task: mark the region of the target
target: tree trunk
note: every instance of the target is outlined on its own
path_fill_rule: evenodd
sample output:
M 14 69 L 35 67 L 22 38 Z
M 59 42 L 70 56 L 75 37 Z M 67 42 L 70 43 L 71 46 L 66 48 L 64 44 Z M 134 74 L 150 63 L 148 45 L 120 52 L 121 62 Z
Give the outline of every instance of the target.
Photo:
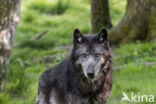
M 110 38 L 110 42 L 111 40 L 112 44 L 116 44 L 124 42 L 124 43 L 129 42 L 135 41 L 138 40 L 144 41 L 156 39 L 156 0 L 127 0 L 127 5 L 126 12 L 123 18 L 120 23 L 109 32 Z
M 95 33 L 100 31 L 100 29 L 105 28 L 103 27 L 108 28 L 112 27 L 112 26 L 109 10 L 109 0 L 92 0 L 91 14 L 92 16 L 91 23 L 92 21 L 92 32 Z
M 0 89 L 2 89 L 3 85 L 2 81 L 3 81 L 6 76 L 7 71 L 9 63 L 9 59 L 10 57 L 13 44 L 13 39 L 16 31 L 16 27 L 19 20 L 19 14 L 20 4 L 20 0 L 0 0 Z

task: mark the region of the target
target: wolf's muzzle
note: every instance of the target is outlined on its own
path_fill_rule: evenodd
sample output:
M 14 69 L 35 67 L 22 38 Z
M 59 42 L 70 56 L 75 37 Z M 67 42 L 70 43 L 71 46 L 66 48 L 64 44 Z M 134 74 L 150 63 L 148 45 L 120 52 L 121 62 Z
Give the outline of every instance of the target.
M 93 68 L 89 69 L 91 68 L 87 69 L 87 76 L 90 78 L 94 78 L 94 76 L 95 72 Z

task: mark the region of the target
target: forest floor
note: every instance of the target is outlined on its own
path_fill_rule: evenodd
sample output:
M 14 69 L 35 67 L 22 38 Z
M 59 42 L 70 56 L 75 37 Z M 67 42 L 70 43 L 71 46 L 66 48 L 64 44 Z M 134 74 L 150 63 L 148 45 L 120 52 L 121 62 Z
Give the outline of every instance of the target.
M 46 69 L 51 67 L 57 64 L 63 60 L 69 53 L 71 49 L 72 45 L 72 33 L 75 28 L 79 28 L 82 33 L 87 33 L 88 35 L 91 31 L 90 14 L 90 0 L 65 0 L 61 3 L 57 0 L 22 0 L 21 13 L 21 19 L 17 29 L 17 33 L 15 37 L 11 60 L 9 67 L 9 71 L 5 83 L 5 87 L 3 92 L 0 92 L 0 104 L 33 104 L 37 93 L 38 84 L 38 80 L 40 76 Z M 138 93 L 141 95 L 154 95 L 156 98 L 156 44 L 152 42 L 142 42 L 138 41 L 134 43 L 121 44 L 117 47 L 110 47 L 112 48 L 114 64 L 114 80 L 112 93 L 110 99 L 109 104 L 129 104 L 127 101 L 123 102 L 121 100 L 123 92 L 124 92 L 130 96 L 132 92 L 138 95 Z M 110 10 L 111 14 L 112 22 L 114 26 L 121 20 L 124 14 L 126 5 L 126 0 L 110 0 Z M 40 34 L 45 31 L 49 31 L 42 37 L 34 40 L 34 37 L 38 34 Z M 145 102 L 141 104 L 146 104 Z

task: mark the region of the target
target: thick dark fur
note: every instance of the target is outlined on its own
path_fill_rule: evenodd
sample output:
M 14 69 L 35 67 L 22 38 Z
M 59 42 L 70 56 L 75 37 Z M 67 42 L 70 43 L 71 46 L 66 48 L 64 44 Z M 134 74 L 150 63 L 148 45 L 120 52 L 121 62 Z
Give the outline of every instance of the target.
M 79 66 L 75 65 L 78 57 L 77 52 L 75 51 L 77 47 L 76 44 L 77 44 L 74 39 L 74 44 L 73 49 L 71 53 L 66 59 L 56 66 L 50 69 L 49 69 L 43 73 L 39 80 L 39 84 L 38 95 L 36 99 L 36 103 L 34 104 L 106 104 L 109 98 L 112 86 L 113 70 L 113 65 L 111 53 L 109 47 L 108 41 L 106 38 L 105 42 L 101 43 L 101 45 L 100 45 L 94 44 L 97 46 L 95 47 L 101 47 L 102 46 L 104 49 L 102 55 L 102 56 L 105 60 L 101 65 L 99 73 L 96 77 L 90 80 L 88 80 L 82 72 Z M 89 46 L 88 51 L 93 48 L 96 46 L 92 44 L 97 42 L 97 35 L 93 35 L 91 36 L 85 36 L 85 38 L 87 38 Z M 77 31 L 79 30 L 74 30 Z

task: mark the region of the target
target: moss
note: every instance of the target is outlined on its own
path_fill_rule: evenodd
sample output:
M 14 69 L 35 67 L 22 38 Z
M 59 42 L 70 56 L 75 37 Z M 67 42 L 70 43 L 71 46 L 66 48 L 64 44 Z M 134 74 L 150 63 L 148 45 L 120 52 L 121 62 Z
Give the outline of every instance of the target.
M 127 6 L 127 10 L 125 15 L 121 22 L 114 28 L 116 29 L 110 30 L 113 32 L 110 32 L 111 42 L 116 44 L 117 43 L 123 43 L 134 42 L 138 40 L 143 41 L 147 40 L 148 37 L 148 40 L 155 40 L 156 36 L 156 17 L 156 11 L 155 7 L 156 2 L 153 1 L 150 5 L 149 2 L 150 1 L 143 1 L 146 5 L 144 8 L 144 6 L 136 5 L 137 2 L 137 4 L 142 3 L 142 1 L 141 0 L 136 1 L 135 0 L 129 1 Z M 151 4 L 154 2 L 155 4 Z M 153 7 L 151 6 L 153 5 Z M 151 8 L 151 12 L 150 10 Z
M 12 1 L 8 0 L 4 1 L 2 2 L 1 0 L 0 2 L 0 22 L 1 24 L 3 20 L 4 21 L 5 18 L 11 15 L 11 12 L 13 8 L 13 4 Z

